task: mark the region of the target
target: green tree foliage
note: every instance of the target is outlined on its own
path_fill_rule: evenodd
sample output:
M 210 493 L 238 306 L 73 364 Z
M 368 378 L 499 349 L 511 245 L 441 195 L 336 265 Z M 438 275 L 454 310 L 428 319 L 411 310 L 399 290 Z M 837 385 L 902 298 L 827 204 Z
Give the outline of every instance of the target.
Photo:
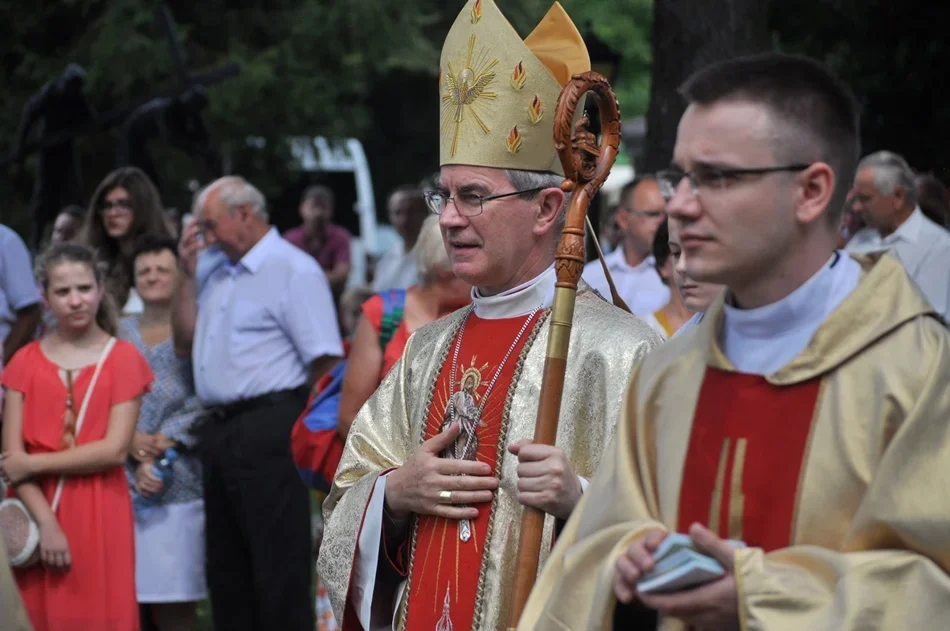
M 435 85 L 442 41 L 463 3 L 428 0 L 381 2 L 374 0 L 256 0 L 242 2 L 169 0 L 191 71 L 208 70 L 233 61 L 241 66 L 241 75 L 209 87 L 211 105 L 205 116 L 213 135 L 232 160 L 233 168 L 253 178 L 274 201 L 278 221 L 293 221 L 294 199 L 304 182 L 293 174 L 292 161 L 282 138 L 297 135 L 359 138 L 366 146 L 380 208 L 389 189 L 401 183 L 418 181 L 438 167 L 438 102 Z M 155 15 L 156 4 L 139 0 L 63 0 L 35 3 L 0 0 L 0 9 L 7 18 L 0 23 L 0 81 L 5 93 L 4 107 L 0 108 L 0 157 L 9 149 L 19 122 L 22 104 L 46 82 L 58 76 L 70 61 L 87 70 L 87 96 L 100 113 L 120 108 L 175 86 L 177 80 L 167 40 Z M 565 0 L 564 5 L 583 32 L 591 27 L 599 38 L 624 54 L 618 88 L 624 116 L 644 113 L 648 91 L 650 0 Z M 189 203 L 188 180 L 211 177 L 197 162 L 154 142 L 153 151 L 167 183 L 166 203 L 184 208 Z M 86 193 L 114 166 L 119 130 L 82 137 L 78 144 Z M 25 212 L 32 187 L 33 156 L 22 164 L 5 166 L 0 189 L 7 202 L 0 214 L 4 221 L 25 228 Z M 550 0 L 498 1 L 521 35 L 526 35 L 550 6 Z M 250 135 L 266 139 L 266 150 L 250 150 L 245 142 Z
M 924 0 L 906 0 L 899 2 L 883 0 L 825 0 L 820 2 L 809 2 L 804 9 L 798 3 L 771 2 L 770 21 L 777 47 L 785 51 L 802 53 L 823 60 L 851 85 L 862 108 L 862 140 L 864 153 L 885 149 L 903 154 L 917 170 L 933 172 L 946 183 L 950 183 L 950 157 L 943 139 L 950 137 L 950 108 L 942 88 L 944 71 L 950 56 L 946 36 L 947 26 L 950 22 L 950 5 Z

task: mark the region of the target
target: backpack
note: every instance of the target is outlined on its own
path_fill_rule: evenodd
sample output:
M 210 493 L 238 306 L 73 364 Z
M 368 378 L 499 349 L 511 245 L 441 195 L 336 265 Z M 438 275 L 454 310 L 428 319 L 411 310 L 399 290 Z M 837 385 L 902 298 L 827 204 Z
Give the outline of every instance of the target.
M 291 435 L 291 452 L 299 474 L 308 487 L 324 493 L 329 493 L 344 447 L 344 442 L 337 432 L 339 403 L 342 392 L 342 385 L 347 363 L 345 358 L 319 379 L 312 390 L 306 407 L 295 423 Z M 397 289 L 379 293 L 383 303 L 383 314 L 379 334 L 379 342 L 383 352 L 402 323 L 405 308 L 406 290 Z

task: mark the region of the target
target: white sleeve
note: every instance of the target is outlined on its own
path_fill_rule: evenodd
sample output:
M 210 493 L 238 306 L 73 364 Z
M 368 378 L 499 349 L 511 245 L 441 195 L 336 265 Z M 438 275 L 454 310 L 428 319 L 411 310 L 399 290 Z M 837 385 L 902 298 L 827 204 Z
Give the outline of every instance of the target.
M 356 550 L 356 557 L 354 562 L 353 597 L 357 610 L 357 617 L 363 629 L 371 631 L 389 631 L 394 623 L 390 620 L 372 620 L 374 595 L 377 572 L 380 561 L 380 546 L 383 534 L 384 504 L 387 472 L 376 480 L 369 504 L 365 512 Z

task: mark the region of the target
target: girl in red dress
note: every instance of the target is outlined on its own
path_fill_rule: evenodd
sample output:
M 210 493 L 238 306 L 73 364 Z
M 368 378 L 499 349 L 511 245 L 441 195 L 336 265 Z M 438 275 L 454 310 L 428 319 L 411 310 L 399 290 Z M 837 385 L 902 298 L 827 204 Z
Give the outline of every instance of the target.
M 52 247 L 39 263 L 38 274 L 48 306 L 58 325 L 41 340 L 24 347 L 14 356 L 0 378 L 6 390 L 0 471 L 33 515 L 40 529 L 41 563 L 15 572 L 22 599 L 36 631 L 138 631 L 139 620 L 134 581 L 134 537 L 131 501 L 123 467 L 136 425 L 141 397 L 153 379 L 146 361 L 130 343 L 118 341 L 105 361 L 91 395 L 83 423 L 77 435 L 76 418 L 102 352 L 116 330 L 115 310 L 104 294 L 103 275 L 96 266 L 93 251 L 81 245 L 63 244 Z M 67 476 L 57 513 L 50 509 L 59 476 Z M 69 400 L 74 401 L 73 412 L 66 414 Z

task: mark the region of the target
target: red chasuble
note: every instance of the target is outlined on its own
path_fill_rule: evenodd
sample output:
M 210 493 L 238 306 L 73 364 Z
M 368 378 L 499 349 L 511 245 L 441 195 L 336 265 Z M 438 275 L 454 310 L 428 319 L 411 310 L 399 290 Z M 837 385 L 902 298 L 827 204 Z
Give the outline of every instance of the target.
M 707 368 L 697 403 L 684 470 L 679 507 L 678 532 L 687 532 L 692 523 L 700 522 L 721 537 L 742 540 L 750 546 L 761 547 L 767 552 L 790 545 L 792 541 L 799 482 L 807 450 L 821 382 L 818 378 L 789 386 L 774 386 L 760 376 Z
M 491 504 L 479 505 L 479 517 L 471 522 L 471 538 L 466 542 L 460 540 L 460 522 L 433 517 L 421 517 L 418 521 L 408 586 L 409 594 L 406 628 L 424 630 L 449 629 L 469 629 L 472 624 L 487 532 L 490 522 Z M 540 316 L 536 314 L 513 350 L 511 346 L 529 316 L 506 319 L 488 320 L 471 315 L 464 327 L 455 380 L 455 393 L 464 388 L 472 393 L 475 404 L 482 408 L 482 423 L 477 432 L 476 458 L 491 465 L 497 477 L 501 458 L 508 446 L 504 436 L 505 406 L 522 350 Z M 452 341 L 448 355 L 437 382 L 429 412 L 425 438 L 430 439 L 442 429 L 450 397 L 450 376 L 456 340 Z M 508 350 L 512 350 L 487 398 L 486 392 Z M 464 446 L 460 437 L 459 450 Z

